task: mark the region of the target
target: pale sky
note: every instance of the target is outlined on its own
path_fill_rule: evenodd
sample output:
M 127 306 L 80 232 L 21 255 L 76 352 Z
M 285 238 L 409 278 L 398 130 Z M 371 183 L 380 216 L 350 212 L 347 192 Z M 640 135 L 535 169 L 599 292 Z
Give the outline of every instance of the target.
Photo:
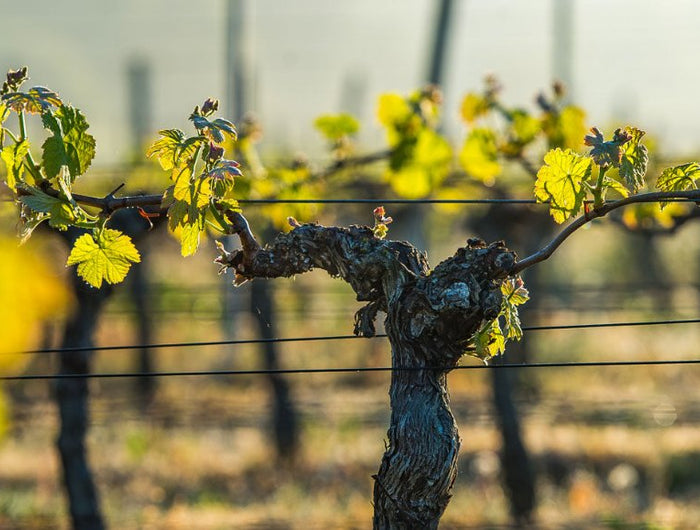
M 495 73 L 503 82 L 507 102 L 529 107 L 538 91 L 549 86 L 552 76 L 552 1 L 569 1 L 574 5 L 573 60 L 573 91 L 576 102 L 589 110 L 590 123 L 605 127 L 615 118 L 629 120 L 660 139 L 663 150 L 678 153 L 700 152 L 700 100 L 697 96 L 700 3 L 690 0 L 659 1 L 642 0 L 455 0 L 445 85 L 447 132 L 459 137 L 457 111 L 460 95 L 479 88 L 484 74 Z M 28 64 L 34 83 L 51 87 L 86 113 L 98 142 L 98 164 L 116 163 L 128 153 L 128 115 L 125 72 L 130 59 L 140 57 L 153 66 L 153 129 L 182 126 L 192 107 L 209 96 L 225 98 L 225 59 L 226 1 L 149 0 L 94 1 L 0 0 L 3 21 L 0 36 L 0 69 Z M 423 84 L 436 2 L 429 0 L 294 0 L 253 0 L 245 25 L 253 70 L 251 106 L 266 128 L 267 145 L 296 151 L 317 152 L 322 144 L 310 125 L 316 115 L 346 109 L 357 111 L 364 124 L 363 142 L 369 150 L 381 136 L 373 117 L 376 95 L 386 91 L 407 92 Z

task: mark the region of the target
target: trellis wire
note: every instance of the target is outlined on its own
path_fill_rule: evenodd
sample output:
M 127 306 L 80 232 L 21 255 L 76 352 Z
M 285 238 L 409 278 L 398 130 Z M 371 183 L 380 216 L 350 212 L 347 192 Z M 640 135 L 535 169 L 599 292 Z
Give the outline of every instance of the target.
M 196 347 L 227 345 L 239 345 L 273 343 L 324 341 L 358 339 L 367 338 L 354 335 L 331 335 L 327 336 L 293 337 L 246 339 L 238 339 L 218 341 L 166 343 L 77 347 L 61 348 L 52 348 L 29 350 L 16 353 L 27 354 L 73 353 L 96 351 L 112 351 L 138 349 L 150 349 Z M 536 331 L 559 330 L 643 326 L 668 325 L 700 323 L 700 318 L 688 319 L 599 323 L 573 324 L 537 326 L 522 326 L 523 331 Z M 387 334 L 376 334 L 373 338 L 386 338 Z
M 577 362 L 555 362 L 469 365 L 451 367 L 439 366 L 415 367 L 390 367 L 386 366 L 378 367 L 305 368 L 276 369 L 230 370 L 173 371 L 153 372 L 80 373 L 38 374 L 30 374 L 6 376 L 0 376 L 0 380 L 8 381 L 48 380 L 71 379 L 104 379 L 154 377 L 228 376 L 276 375 L 357 373 L 378 372 L 423 371 L 436 371 L 537 368 L 611 367 L 634 366 L 691 365 L 700 364 L 700 359 L 670 359 L 666 360 L 599 361 Z

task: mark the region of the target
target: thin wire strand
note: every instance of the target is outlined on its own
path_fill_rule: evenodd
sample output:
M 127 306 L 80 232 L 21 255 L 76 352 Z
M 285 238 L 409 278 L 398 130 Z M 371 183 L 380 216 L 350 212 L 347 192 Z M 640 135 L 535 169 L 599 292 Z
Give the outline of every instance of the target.
M 238 199 L 239 204 L 261 205 L 270 204 L 465 204 L 469 205 L 490 204 L 533 204 L 546 206 L 550 205 L 548 201 L 538 201 L 534 199 L 499 198 L 489 199 L 389 199 L 384 198 L 376 199 L 356 199 L 351 198 L 347 199 Z M 657 201 L 658 202 L 685 202 L 692 203 L 697 202 L 690 199 L 676 197 Z M 587 204 L 593 204 L 594 200 L 583 200 Z M 617 201 L 608 201 L 608 203 L 613 203 Z
M 106 379 L 152 377 L 228 376 L 249 376 L 254 375 L 331 374 L 346 373 L 435 371 L 536 368 L 564 368 L 597 367 L 648 366 L 681 365 L 693 365 L 700 364 L 700 359 L 673 359 L 669 360 L 598 361 L 578 362 L 554 362 L 481 365 L 469 365 L 450 367 L 431 366 L 427 367 L 357 367 L 323 368 L 271 369 L 235 370 L 170 371 L 164 372 L 126 372 L 104 373 L 50 374 L 31 374 L 4 376 L 0 376 L 0 380 L 7 381 L 50 380 L 73 379 Z
M 241 204 L 248 204 L 252 205 L 259 204 L 364 204 L 471 204 L 548 204 L 539 202 L 534 199 L 354 199 L 349 199 L 241 199 L 237 201 Z
M 238 199 L 237 202 L 241 204 L 257 205 L 276 204 L 465 204 L 469 205 L 490 204 L 531 204 L 547 206 L 550 204 L 546 201 L 542 202 L 535 199 L 512 199 L 508 198 L 498 199 L 388 199 L 384 198 L 376 199 L 356 199 L 351 198 L 347 199 Z M 686 202 L 690 203 L 697 202 L 690 199 L 682 198 L 667 198 L 656 202 Z M 3 198 L 0 202 L 14 202 L 13 198 Z M 584 203 L 593 204 L 593 200 L 585 200 Z M 616 201 L 608 201 L 611 203 Z
M 272 338 L 242 339 L 215 341 L 164 343 L 127 345 L 96 346 L 40 349 L 19 352 L 23 354 L 40 354 L 101 351 L 113 351 L 137 349 L 152 349 L 234 345 L 261 344 L 270 343 L 303 342 L 360 339 L 367 338 L 354 335 L 334 335 L 332 336 L 292 337 Z M 667 325 L 700 323 L 700 318 L 684 319 L 666 320 L 621 322 L 534 326 L 523 326 L 522 331 L 537 331 L 621 327 Z M 387 334 L 376 334 L 373 338 L 386 338 Z

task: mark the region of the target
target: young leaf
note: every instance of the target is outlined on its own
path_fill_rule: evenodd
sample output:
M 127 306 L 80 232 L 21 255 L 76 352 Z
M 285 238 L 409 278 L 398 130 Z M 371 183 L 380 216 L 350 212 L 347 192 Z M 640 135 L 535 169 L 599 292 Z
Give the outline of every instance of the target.
M 314 125 L 319 132 L 327 139 L 333 142 L 337 141 L 346 136 L 351 136 L 357 133 L 359 129 L 359 122 L 351 115 L 346 113 L 342 113 L 337 115 L 324 115 L 320 116 L 314 121 Z
M 558 148 L 548 152 L 544 158 L 545 165 L 541 167 L 537 174 L 537 180 L 535 186 L 535 195 L 540 202 L 550 202 L 550 213 L 557 223 L 562 223 L 570 217 L 578 214 L 581 210 L 586 193 L 582 183 L 590 178 L 592 160 L 588 157 L 581 156 L 568 149 L 564 151 Z
M 384 239 L 388 231 L 388 225 L 392 223 L 393 219 L 390 217 L 386 217 L 385 210 L 383 206 L 379 206 L 373 210 L 374 220 L 374 225 L 372 229 L 375 237 L 379 239 Z
M 45 127 L 54 134 L 43 143 L 43 161 L 44 169 L 48 178 L 53 179 L 59 174 L 62 167 L 67 166 L 72 181 L 84 173 L 90 165 L 95 155 L 95 140 L 93 136 L 86 132 L 89 127 L 85 117 L 79 110 L 67 105 L 62 105 L 54 114 L 47 112 L 41 115 Z
M 181 253 L 183 257 L 186 257 L 195 254 L 198 248 L 200 240 L 200 236 L 203 230 L 198 222 L 193 223 L 189 222 L 182 225 L 180 231 Z
M 29 150 L 29 143 L 26 140 L 5 146 L 0 153 L 0 157 L 5 164 L 7 169 L 6 182 L 10 189 L 16 190 L 17 183 L 21 181 L 23 170 L 23 161 Z
M 550 149 L 558 147 L 563 149 L 570 148 L 568 149 L 579 150 L 582 146 L 582 142 L 587 130 L 585 122 L 586 115 L 584 111 L 578 107 L 574 106 L 567 106 L 556 113 L 547 113 L 543 119 L 542 127 L 547 137 Z
M 146 157 L 156 157 L 163 170 L 168 171 L 172 170 L 178 163 L 178 159 L 181 147 L 185 139 L 185 133 L 179 129 L 165 129 L 158 132 L 162 137 L 151 145 L 146 152 Z
M 697 181 L 700 177 L 700 164 L 693 162 L 665 169 L 658 178 L 656 185 L 658 189 L 665 192 L 678 191 L 697 189 Z M 661 209 L 666 207 L 668 203 L 661 203 Z
M 603 189 L 611 189 L 619 194 L 623 197 L 627 197 L 630 195 L 630 191 L 627 187 L 617 180 L 614 179 L 607 176 L 603 177 Z
M 490 107 L 489 101 L 481 95 L 473 93 L 468 93 L 464 98 L 460 107 L 460 115 L 465 122 L 470 125 L 489 111 Z
M 45 87 L 37 86 L 31 88 L 28 92 L 24 93 L 20 92 L 10 92 L 3 95 L 0 99 L 6 106 L 18 113 L 24 111 L 34 114 L 40 114 L 51 110 L 51 108 L 60 106 L 62 103 L 57 94 Z
M 158 131 L 162 137 L 151 145 L 146 152 L 147 157 L 156 157 L 163 170 L 167 171 L 171 171 L 171 179 L 176 182 L 183 170 L 187 169 L 191 171 L 190 163 L 197 151 L 206 139 L 204 136 L 186 137 L 184 132 L 178 129 L 167 129 Z
M 396 123 L 406 120 L 411 114 L 411 109 L 405 98 L 398 94 L 394 93 L 381 94 L 379 98 L 377 110 L 377 117 L 379 122 L 386 127 L 394 127 Z
M 656 186 L 659 190 L 667 192 L 676 191 L 681 191 L 693 189 L 697 189 L 697 181 L 700 177 L 700 164 L 693 162 L 664 169 L 657 181 Z
M 58 203 L 61 202 L 60 199 L 50 196 L 36 188 L 26 186 L 22 188 L 30 194 L 28 195 L 23 195 L 18 198 L 22 203 L 35 212 L 46 213 L 50 213 L 52 208 Z
M 527 112 L 520 109 L 516 109 L 511 114 L 512 123 L 511 124 L 511 134 L 516 142 L 521 145 L 526 145 L 533 141 L 540 132 L 542 128 L 541 121 L 532 116 Z
M 525 287 L 521 277 L 507 279 L 502 285 L 501 289 L 503 296 L 503 305 L 501 310 L 501 314 L 504 320 L 504 333 L 506 341 L 511 339 L 520 340 L 523 335 L 518 311 L 518 307 L 529 300 L 529 293 Z
M 620 176 L 624 179 L 629 189 L 634 192 L 644 185 L 644 178 L 646 174 L 648 162 L 648 149 L 640 142 L 645 132 L 633 127 L 627 127 L 623 130 L 630 139 L 624 146 L 620 163 L 619 172 Z
M 44 193 L 40 190 L 32 187 L 25 186 L 24 189 L 30 195 L 24 195 L 20 197 L 20 201 L 29 209 L 39 214 L 49 214 L 49 225 L 62 231 L 67 229 L 76 219 L 78 215 L 72 204 L 63 199 L 53 197 Z
M 415 164 L 410 164 L 395 171 L 388 169 L 385 175 L 393 191 L 399 196 L 406 199 L 418 199 L 423 198 L 430 194 L 432 187 L 430 176 L 428 172 L 423 168 Z
M 106 228 L 94 234 L 85 233 L 77 239 L 67 261 L 67 266 L 76 265 L 78 274 L 88 283 L 94 287 L 100 288 L 104 280 L 111 285 L 121 282 L 126 276 L 132 264 L 140 262 L 140 255 L 128 236 L 116 230 Z
M 612 140 L 605 141 L 602 133 L 596 127 L 590 128 L 591 134 L 584 136 L 584 144 L 591 147 L 590 156 L 596 164 L 602 167 L 620 167 L 621 162 L 624 150 L 623 146 L 630 141 L 631 137 L 620 129 L 616 130 Z
M 189 205 L 187 202 L 179 200 L 174 200 L 168 209 L 167 215 L 168 217 L 168 226 L 171 231 L 175 231 L 180 226 L 187 222 L 187 217 L 189 210 Z
M 473 177 L 487 184 L 492 184 L 494 179 L 501 171 L 501 166 L 498 160 L 498 152 L 494 133 L 488 129 L 473 129 L 468 136 L 459 155 L 459 159 L 466 172 Z
M 505 346 L 506 340 L 500 326 L 498 319 L 495 319 L 476 333 L 472 340 L 475 350 L 467 353 L 480 359 L 485 362 L 494 356 L 502 354 L 505 350 Z
M 222 198 L 228 192 L 232 190 L 236 177 L 242 176 L 239 163 L 232 160 L 220 159 L 213 165 L 212 169 L 201 177 L 208 180 L 208 184 L 215 197 Z
M 226 136 L 230 138 L 230 139 L 235 141 L 237 138 L 237 133 L 234 125 L 230 121 L 220 118 L 211 121 L 200 115 L 192 114 L 189 119 L 194 123 L 194 127 L 213 142 L 219 144 L 223 142 Z

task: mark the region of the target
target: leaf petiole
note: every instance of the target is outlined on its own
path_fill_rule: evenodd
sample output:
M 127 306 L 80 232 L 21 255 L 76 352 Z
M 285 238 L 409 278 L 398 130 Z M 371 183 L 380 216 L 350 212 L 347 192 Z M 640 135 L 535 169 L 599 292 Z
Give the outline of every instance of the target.
M 595 186 L 591 188 L 593 194 L 594 200 L 593 204 L 594 208 L 598 208 L 602 206 L 604 202 L 604 178 L 608 168 L 607 166 L 598 166 L 599 170 L 598 175 Z

